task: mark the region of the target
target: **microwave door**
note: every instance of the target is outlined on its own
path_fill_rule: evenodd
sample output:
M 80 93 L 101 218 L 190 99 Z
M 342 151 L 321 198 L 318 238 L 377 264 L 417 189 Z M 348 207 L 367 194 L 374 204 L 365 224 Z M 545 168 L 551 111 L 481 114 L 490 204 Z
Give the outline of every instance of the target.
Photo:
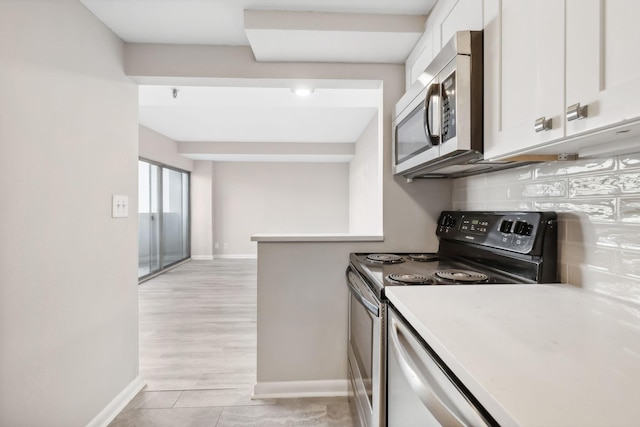
M 425 101 L 421 96 L 417 103 L 413 108 L 400 122 L 395 128 L 395 148 L 396 164 L 400 164 L 410 160 L 420 153 L 431 148 L 432 144 L 426 131 L 425 120 L 427 116 Z
M 439 145 L 440 143 L 440 85 L 437 83 L 433 83 L 428 87 L 425 103 L 425 131 L 432 146 Z
M 394 174 L 403 173 L 424 163 L 436 159 L 439 155 L 440 125 L 440 86 L 435 78 L 430 84 L 423 88 L 421 92 L 409 103 L 397 117 L 394 126 L 393 140 L 394 160 Z

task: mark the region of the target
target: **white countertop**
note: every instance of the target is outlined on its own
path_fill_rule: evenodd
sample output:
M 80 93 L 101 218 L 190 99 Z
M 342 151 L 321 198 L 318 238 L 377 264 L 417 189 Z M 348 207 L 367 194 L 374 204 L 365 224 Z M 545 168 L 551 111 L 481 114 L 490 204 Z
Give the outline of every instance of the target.
M 640 426 L 640 308 L 567 285 L 493 285 L 489 286 L 440 286 L 390 287 L 384 291 L 392 303 L 500 424 L 504 426 Z
M 384 241 L 384 236 L 380 235 L 365 235 L 332 233 L 328 234 L 317 233 L 315 234 L 257 234 L 251 236 L 251 241 L 264 242 L 337 242 L 360 241 Z

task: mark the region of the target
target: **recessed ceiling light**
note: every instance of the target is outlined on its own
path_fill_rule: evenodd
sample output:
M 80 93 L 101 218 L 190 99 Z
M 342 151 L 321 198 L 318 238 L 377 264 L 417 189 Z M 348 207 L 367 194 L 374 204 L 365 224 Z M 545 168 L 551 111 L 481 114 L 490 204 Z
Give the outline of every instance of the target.
M 293 93 L 294 93 L 298 96 L 300 96 L 302 97 L 311 95 L 314 91 L 313 89 L 305 88 L 299 88 L 297 89 L 292 89 Z

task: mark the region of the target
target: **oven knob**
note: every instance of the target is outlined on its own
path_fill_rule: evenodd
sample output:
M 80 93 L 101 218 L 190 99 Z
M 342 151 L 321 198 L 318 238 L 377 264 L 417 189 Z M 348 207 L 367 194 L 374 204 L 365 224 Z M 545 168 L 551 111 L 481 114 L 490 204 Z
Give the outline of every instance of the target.
M 523 221 L 516 221 L 514 229 L 514 233 L 515 233 L 519 235 L 528 236 L 532 235 L 533 225 Z
M 503 220 L 500 226 L 500 232 L 505 233 L 511 233 L 511 229 L 513 224 L 513 221 Z
M 453 216 L 449 215 L 446 215 L 441 218 L 440 225 L 446 227 L 451 227 L 455 226 L 456 222 L 455 218 Z

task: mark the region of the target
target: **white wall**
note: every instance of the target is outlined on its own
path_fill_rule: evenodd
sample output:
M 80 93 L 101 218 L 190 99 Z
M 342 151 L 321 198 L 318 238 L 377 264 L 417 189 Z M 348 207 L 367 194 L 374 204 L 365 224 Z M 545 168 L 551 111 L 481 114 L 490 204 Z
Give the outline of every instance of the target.
M 382 187 L 381 165 L 382 155 L 379 131 L 379 120 L 377 114 L 356 142 L 354 159 L 349 163 L 349 230 L 350 234 L 373 235 L 379 235 L 383 234 L 382 219 Z
M 194 167 L 194 161 L 178 154 L 178 142 L 175 141 L 153 130 L 139 124 L 139 157 L 187 171 L 192 171 Z
M 213 200 L 213 187 L 214 165 L 212 161 L 195 161 L 193 170 L 191 174 L 191 257 L 195 259 L 213 259 L 213 225 L 214 221 L 213 212 L 214 201 Z
M 249 240 L 252 234 L 327 233 L 348 233 L 349 186 L 348 163 L 288 163 L 216 162 L 214 169 L 214 209 L 213 213 L 215 242 L 219 242 L 219 248 L 214 249 L 214 253 L 220 255 L 257 254 L 256 243 Z M 224 243 L 228 243 L 228 249 L 224 249 Z
M 137 161 L 138 153 L 137 88 L 124 76 L 122 59 L 123 43 L 76 0 L 51 1 L 0 1 L 0 190 L 2 209 L 0 226 L 0 426 L 84 426 L 138 377 L 137 258 L 137 217 L 111 219 L 111 195 L 128 195 L 131 208 L 137 206 Z

